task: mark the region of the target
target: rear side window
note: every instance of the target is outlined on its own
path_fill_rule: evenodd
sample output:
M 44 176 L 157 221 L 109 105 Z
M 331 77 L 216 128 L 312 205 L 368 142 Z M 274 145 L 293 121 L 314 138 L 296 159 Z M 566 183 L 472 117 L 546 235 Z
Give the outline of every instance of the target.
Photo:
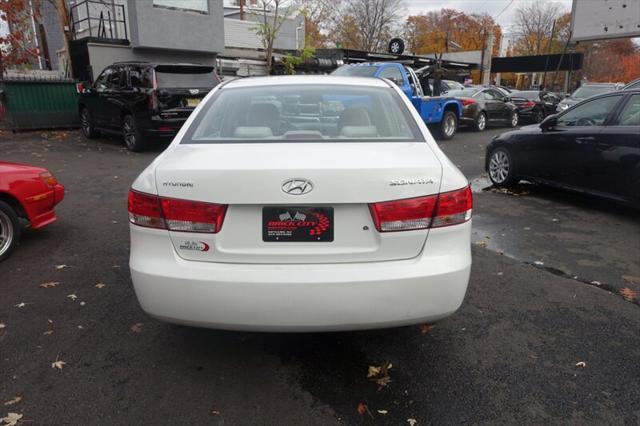
M 341 85 L 306 85 L 280 85 L 223 89 L 208 101 L 190 128 L 182 143 L 287 142 L 383 142 L 424 141 L 415 121 L 397 93 L 389 87 L 365 87 Z
M 603 125 L 608 116 L 615 107 L 621 96 L 608 96 L 589 101 L 576 106 L 558 118 L 557 123 L 561 126 L 596 126 Z
M 211 88 L 215 86 L 219 83 L 219 79 L 215 73 L 213 67 L 188 67 L 166 66 L 158 66 L 155 70 L 157 85 L 161 88 Z
M 640 126 L 640 95 L 633 95 L 629 100 L 621 113 L 618 121 L 618 125 L 625 126 Z

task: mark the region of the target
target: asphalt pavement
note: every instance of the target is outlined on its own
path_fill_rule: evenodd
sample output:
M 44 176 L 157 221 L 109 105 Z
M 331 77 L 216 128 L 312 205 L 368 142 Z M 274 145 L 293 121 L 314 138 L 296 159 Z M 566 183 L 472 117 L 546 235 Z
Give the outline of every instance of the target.
M 511 194 L 483 188 L 484 147 L 496 129 L 479 134 L 465 131 L 440 145 L 470 179 L 479 178 L 475 188 L 473 268 L 467 299 L 458 313 L 437 324 L 365 332 L 298 334 L 237 333 L 172 326 L 148 318 L 137 305 L 128 272 L 128 234 L 126 195 L 132 180 L 163 148 L 140 154 L 128 153 L 117 139 L 86 141 L 76 131 L 19 133 L 0 132 L 0 159 L 43 165 L 53 171 L 67 187 L 66 199 L 58 208 L 59 222 L 39 231 L 26 231 L 17 252 L 0 266 L 0 417 L 16 412 L 27 425 L 217 424 L 221 425 L 352 424 L 416 425 L 547 423 L 578 424 L 640 424 L 640 308 L 633 291 L 639 289 L 640 225 L 634 213 L 602 202 L 527 185 Z M 387 367 L 386 373 L 369 378 L 370 367 Z

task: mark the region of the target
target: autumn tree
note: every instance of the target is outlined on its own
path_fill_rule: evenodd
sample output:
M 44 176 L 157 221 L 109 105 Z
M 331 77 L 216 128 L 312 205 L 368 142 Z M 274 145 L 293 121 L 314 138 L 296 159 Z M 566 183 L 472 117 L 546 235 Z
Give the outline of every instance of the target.
M 328 47 L 331 40 L 330 34 L 336 21 L 337 12 L 340 8 L 340 4 L 345 0 L 302 0 L 300 3 L 300 12 L 305 16 L 305 44 L 310 47 L 317 48 Z
M 257 16 L 257 22 L 256 33 L 260 39 L 266 54 L 266 61 L 267 69 L 271 71 L 273 60 L 273 53 L 275 40 L 285 20 L 293 15 L 297 10 L 293 1 L 279 0 L 258 0 L 257 5 L 259 11 L 254 12 Z
M 338 12 L 339 17 L 334 27 L 334 36 L 337 42 L 346 47 L 370 51 L 382 51 L 392 36 L 393 30 L 400 20 L 404 9 L 404 0 L 346 0 Z
M 31 60 L 39 58 L 39 52 L 37 48 L 36 37 L 32 29 L 32 19 L 38 19 L 39 15 L 39 2 L 35 1 L 31 2 L 24 0 L 0 0 L 0 19 L 5 22 L 8 29 L 6 34 L 0 36 L 0 52 L 2 69 L 0 71 L 3 72 L 4 68 L 28 64 Z
M 554 22 L 561 16 L 562 8 L 560 4 L 554 2 L 544 1 L 535 1 L 537 2 L 525 3 L 518 7 L 515 12 L 514 35 L 515 40 L 514 45 L 514 51 L 520 55 L 533 55 L 546 54 L 550 41 L 553 37 L 552 33 Z

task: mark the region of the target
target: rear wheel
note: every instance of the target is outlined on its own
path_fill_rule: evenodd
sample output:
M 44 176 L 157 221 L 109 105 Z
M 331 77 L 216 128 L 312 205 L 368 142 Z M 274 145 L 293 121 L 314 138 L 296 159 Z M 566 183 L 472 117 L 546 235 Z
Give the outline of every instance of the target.
M 494 185 L 501 187 L 507 187 L 514 186 L 517 182 L 513 160 L 510 152 L 505 147 L 500 147 L 495 149 L 490 153 L 488 169 L 490 179 Z
M 519 121 L 519 117 L 517 111 L 513 111 L 511 114 L 510 119 L 510 123 L 509 121 L 510 127 L 514 128 L 517 127 Z
M 479 132 L 485 130 L 487 122 L 487 117 L 485 113 L 484 112 L 480 112 L 477 117 L 474 123 L 474 130 Z
M 452 110 L 447 110 L 444 114 L 441 121 L 439 130 L 439 134 L 440 138 L 444 140 L 448 140 L 452 138 L 456 134 L 458 126 L 458 119 L 456 114 Z
M 81 128 L 84 136 L 88 139 L 93 139 L 99 137 L 99 132 L 94 128 L 92 119 L 88 109 L 85 106 L 80 112 Z
M 14 209 L 8 204 L 0 200 L 0 262 L 8 258 L 18 242 L 20 235 L 20 225 L 18 217 Z
M 133 116 L 128 114 L 123 117 L 122 124 L 122 131 L 125 143 L 127 148 L 132 151 L 137 152 L 144 150 L 146 147 L 146 141 L 144 137 L 139 130 Z

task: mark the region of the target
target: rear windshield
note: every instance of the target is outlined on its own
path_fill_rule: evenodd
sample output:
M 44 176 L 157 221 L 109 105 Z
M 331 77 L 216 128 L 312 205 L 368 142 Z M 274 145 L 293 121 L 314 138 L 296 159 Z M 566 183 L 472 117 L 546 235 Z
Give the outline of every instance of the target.
M 212 88 L 218 84 L 219 80 L 212 67 L 159 67 L 155 69 L 158 87 L 167 88 Z
M 448 92 L 447 94 L 448 96 L 457 97 L 471 97 L 473 96 L 481 90 L 474 88 L 464 88 L 466 89 L 458 90 L 453 90 Z
M 419 130 L 408 109 L 394 90 L 386 87 L 365 87 L 341 85 L 306 85 L 280 85 L 222 89 L 204 105 L 181 143 L 291 142 L 387 142 L 424 141 Z
M 513 92 L 512 95 L 513 98 L 524 98 L 530 100 L 539 100 L 540 98 L 540 92 L 536 91 L 520 91 L 516 92 Z
M 573 98 L 584 99 L 596 95 L 609 92 L 614 90 L 614 86 L 584 86 L 577 89 L 572 95 Z
M 381 67 L 375 66 L 357 66 L 345 65 L 340 67 L 331 73 L 331 75 L 342 76 L 352 76 L 369 77 L 373 77 L 379 69 Z

